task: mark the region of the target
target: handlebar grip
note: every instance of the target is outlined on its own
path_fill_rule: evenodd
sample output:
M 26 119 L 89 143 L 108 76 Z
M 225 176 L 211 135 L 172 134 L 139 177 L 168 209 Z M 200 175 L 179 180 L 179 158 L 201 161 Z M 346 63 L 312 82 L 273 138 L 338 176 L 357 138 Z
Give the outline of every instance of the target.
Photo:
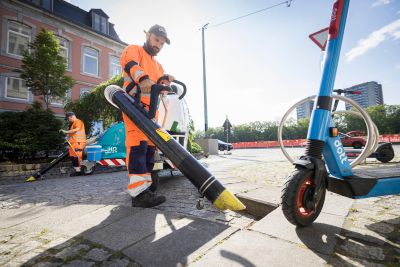
M 186 94 L 187 90 L 186 85 L 182 82 L 178 80 L 173 80 L 173 82 L 182 86 L 183 87 L 183 91 L 182 95 L 179 96 L 179 100 L 181 100 Z
M 148 115 L 149 118 L 152 119 L 155 117 L 158 105 L 159 94 L 163 91 L 173 92 L 173 89 L 170 87 L 162 85 L 156 84 L 155 84 L 151 86 L 150 103 Z

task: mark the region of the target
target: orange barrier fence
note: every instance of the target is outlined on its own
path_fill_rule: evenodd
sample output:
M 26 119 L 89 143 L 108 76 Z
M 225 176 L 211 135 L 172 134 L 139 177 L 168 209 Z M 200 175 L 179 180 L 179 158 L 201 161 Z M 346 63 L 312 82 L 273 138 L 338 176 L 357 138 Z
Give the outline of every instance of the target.
M 279 145 L 278 141 L 256 141 L 254 142 L 242 142 L 232 143 L 234 149 L 247 148 L 268 148 L 279 147 Z M 380 135 L 379 137 L 379 141 L 381 142 L 385 142 L 400 143 L 400 134 L 389 134 L 385 135 Z M 283 140 L 283 143 L 285 147 L 300 147 L 305 146 L 306 142 L 306 139 L 298 139 L 294 140 Z
M 400 143 L 400 134 L 389 134 L 385 135 L 380 135 L 379 137 L 379 141 L 381 142 L 385 142 Z
M 232 144 L 235 149 L 242 148 L 266 148 L 279 147 L 279 145 L 278 141 L 257 141 L 253 142 L 244 142 L 232 143 Z M 298 139 L 294 140 L 284 140 L 283 143 L 285 147 L 296 147 L 305 146 L 306 142 L 306 139 Z

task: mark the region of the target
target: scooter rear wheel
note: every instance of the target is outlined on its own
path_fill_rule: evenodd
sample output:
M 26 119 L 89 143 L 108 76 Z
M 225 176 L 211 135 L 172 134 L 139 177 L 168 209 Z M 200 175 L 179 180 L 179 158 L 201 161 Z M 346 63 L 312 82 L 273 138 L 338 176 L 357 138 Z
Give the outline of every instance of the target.
M 316 186 L 314 179 L 314 171 L 303 168 L 297 168 L 290 174 L 282 192 L 281 198 L 282 202 L 282 208 L 285 218 L 291 223 L 298 226 L 306 226 L 311 224 L 319 215 L 322 209 L 324 203 L 326 191 L 325 186 L 319 198 L 315 202 L 313 198 Z
M 393 150 L 392 150 L 388 148 L 382 148 L 377 151 L 378 155 L 376 156 L 377 160 L 382 161 L 380 162 L 386 163 L 390 161 L 394 158 L 394 154 Z

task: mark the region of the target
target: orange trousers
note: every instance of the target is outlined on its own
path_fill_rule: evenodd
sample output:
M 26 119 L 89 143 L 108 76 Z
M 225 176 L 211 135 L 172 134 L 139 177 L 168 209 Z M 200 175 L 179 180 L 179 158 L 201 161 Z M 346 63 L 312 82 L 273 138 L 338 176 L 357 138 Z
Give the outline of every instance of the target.
M 69 148 L 69 154 L 72 159 L 72 163 L 73 167 L 79 167 L 82 160 L 82 158 L 83 150 L 86 144 L 86 142 L 72 142 L 70 141 L 71 146 Z

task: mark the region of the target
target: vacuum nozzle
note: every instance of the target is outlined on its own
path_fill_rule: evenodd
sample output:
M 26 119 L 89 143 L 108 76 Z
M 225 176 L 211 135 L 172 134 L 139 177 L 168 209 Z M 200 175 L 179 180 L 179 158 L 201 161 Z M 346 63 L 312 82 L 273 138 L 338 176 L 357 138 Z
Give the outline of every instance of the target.
M 218 197 L 213 203 L 215 207 L 221 210 L 224 210 L 228 209 L 234 211 L 243 210 L 246 208 L 244 204 L 230 191 L 226 188 Z
M 119 107 L 113 102 L 112 98 L 113 96 L 116 92 L 120 91 L 124 92 L 124 90 L 123 89 L 116 85 L 110 85 L 106 87 L 104 91 L 105 99 L 106 97 L 107 101 L 115 107 L 119 109 Z

